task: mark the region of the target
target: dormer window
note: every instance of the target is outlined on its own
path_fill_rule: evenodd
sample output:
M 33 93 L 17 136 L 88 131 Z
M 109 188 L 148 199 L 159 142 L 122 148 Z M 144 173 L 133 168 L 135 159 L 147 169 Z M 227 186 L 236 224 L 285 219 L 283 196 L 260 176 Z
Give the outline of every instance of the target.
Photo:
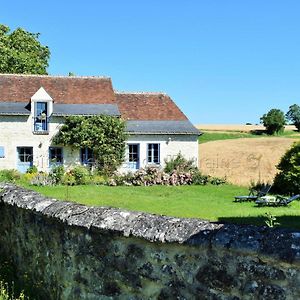
M 34 125 L 34 131 L 39 132 L 44 131 L 48 131 L 48 116 L 47 111 L 48 113 L 48 107 L 47 102 L 36 102 L 35 105 Z
M 49 130 L 49 118 L 52 113 L 53 109 L 53 101 L 49 94 L 47 93 L 43 87 L 42 87 L 32 96 L 31 100 L 31 104 L 33 120 L 33 133 L 38 134 L 48 134 Z

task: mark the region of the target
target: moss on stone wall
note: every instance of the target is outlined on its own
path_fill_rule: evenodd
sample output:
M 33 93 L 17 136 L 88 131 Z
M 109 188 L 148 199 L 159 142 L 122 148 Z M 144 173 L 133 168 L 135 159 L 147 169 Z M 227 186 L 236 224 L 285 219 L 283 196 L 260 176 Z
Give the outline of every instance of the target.
M 95 208 L 46 198 L 34 192 L 5 184 L 0 195 L 0 257 L 14 264 L 16 280 L 32 288 L 31 292 L 36 299 L 217 299 L 300 299 L 300 232 L 267 228 L 263 227 L 216 224 L 197 219 L 183 219 L 153 215 L 104 207 Z

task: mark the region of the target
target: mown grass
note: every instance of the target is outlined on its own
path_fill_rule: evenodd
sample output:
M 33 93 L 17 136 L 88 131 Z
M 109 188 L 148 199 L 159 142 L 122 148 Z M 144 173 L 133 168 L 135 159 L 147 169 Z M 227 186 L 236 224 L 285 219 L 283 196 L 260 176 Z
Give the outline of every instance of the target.
M 233 139 L 248 138 L 270 137 L 282 137 L 300 139 L 300 133 L 295 131 L 285 131 L 281 133 L 273 135 L 267 135 L 264 131 L 254 132 L 229 131 L 223 132 L 225 131 L 214 131 L 204 130 L 198 140 L 200 144 L 212 141 L 223 140 Z
M 72 186 L 68 187 L 64 186 L 36 187 L 29 187 L 47 196 L 62 200 L 67 200 L 91 206 L 108 206 L 121 208 L 136 211 L 140 211 L 178 217 L 196 218 L 205 219 L 212 221 L 245 224 L 265 225 L 265 215 L 267 212 L 278 217 L 281 226 L 300 229 L 300 202 L 296 201 L 286 207 L 256 207 L 254 202 L 240 203 L 233 203 L 233 197 L 237 195 L 243 195 L 248 193 L 247 189 L 242 187 L 231 185 L 214 186 L 210 185 L 204 186 L 180 186 L 176 187 L 170 186 L 130 187 L 120 186 L 116 187 L 102 186 Z
M 256 136 L 250 133 L 238 132 L 219 132 L 203 131 L 203 135 L 200 136 L 198 141 L 199 141 L 200 144 L 212 141 L 223 140 L 234 139 L 245 138 L 249 138 L 256 137 Z

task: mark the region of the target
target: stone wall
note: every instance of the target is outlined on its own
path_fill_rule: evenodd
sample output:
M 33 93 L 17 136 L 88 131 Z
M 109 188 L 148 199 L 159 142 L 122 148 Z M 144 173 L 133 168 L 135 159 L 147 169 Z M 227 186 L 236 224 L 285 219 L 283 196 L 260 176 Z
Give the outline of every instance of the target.
M 6 260 L 13 264 L 16 280 L 30 282 L 36 299 L 233 299 L 300 299 L 300 232 L 251 226 L 240 226 L 211 223 L 197 219 L 183 219 L 153 215 L 104 207 L 89 207 L 47 198 L 36 193 L 10 185 L 2 185 L 0 196 L 0 261 Z

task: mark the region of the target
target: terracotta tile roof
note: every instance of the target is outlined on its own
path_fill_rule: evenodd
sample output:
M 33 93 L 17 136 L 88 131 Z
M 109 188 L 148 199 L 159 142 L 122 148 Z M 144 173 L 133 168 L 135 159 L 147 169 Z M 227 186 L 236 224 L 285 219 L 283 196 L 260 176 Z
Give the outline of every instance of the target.
M 43 87 L 56 103 L 83 104 L 87 103 L 100 104 L 110 104 L 115 103 L 115 95 L 112 86 L 111 78 L 97 77 L 81 77 L 59 76 L 31 75 L 0 74 L 0 102 L 29 102 L 31 98 L 37 91 L 41 87 Z
M 123 119 L 128 120 L 176 120 L 178 121 L 183 120 L 187 120 L 187 118 L 184 114 L 176 105 L 168 95 L 161 93 L 130 93 L 116 92 L 116 97 L 117 103 Z
M 159 93 L 137 93 L 115 92 L 113 89 L 111 79 L 103 77 L 81 77 L 59 76 L 35 75 L 5 74 L 0 74 L 0 102 L 23 102 L 28 103 L 34 95 L 42 86 L 54 101 L 55 104 L 117 104 L 123 120 L 182 121 L 188 119 L 167 94 Z

